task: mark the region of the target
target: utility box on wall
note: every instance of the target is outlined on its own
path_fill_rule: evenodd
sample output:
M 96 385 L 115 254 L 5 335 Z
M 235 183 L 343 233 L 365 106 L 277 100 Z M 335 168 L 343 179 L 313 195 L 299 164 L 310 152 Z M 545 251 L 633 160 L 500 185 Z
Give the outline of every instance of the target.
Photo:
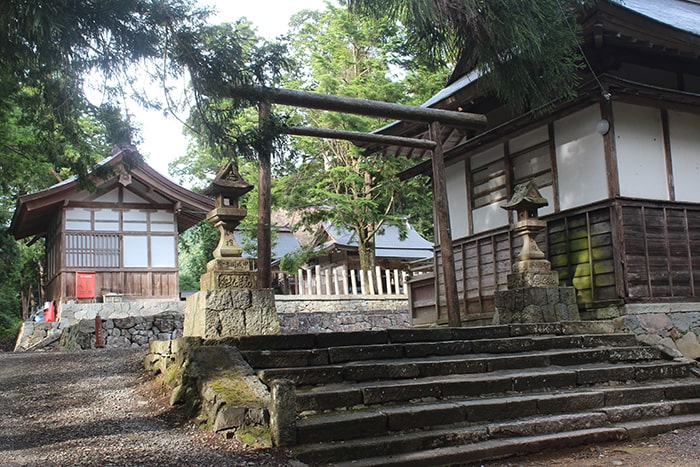
M 76 299 L 93 299 L 95 296 L 95 272 L 76 272 L 76 288 L 75 295 Z

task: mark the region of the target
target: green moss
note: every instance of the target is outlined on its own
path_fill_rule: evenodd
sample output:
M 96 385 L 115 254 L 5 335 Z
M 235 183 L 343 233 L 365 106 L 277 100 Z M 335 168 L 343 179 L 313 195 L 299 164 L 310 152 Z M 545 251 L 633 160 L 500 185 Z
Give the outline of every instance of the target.
M 234 406 L 244 404 L 259 403 L 259 398 L 250 388 L 240 374 L 234 373 L 229 373 L 217 376 L 208 383 L 211 388 L 220 396 L 227 405 Z
M 261 427 L 245 427 L 237 430 L 235 434 L 236 438 L 243 443 L 249 446 L 258 447 L 271 447 L 272 445 L 271 437 L 269 429 Z
M 176 386 L 180 383 L 181 379 L 182 371 L 178 365 L 172 364 L 167 367 L 164 376 L 164 380 L 166 385 L 171 388 Z

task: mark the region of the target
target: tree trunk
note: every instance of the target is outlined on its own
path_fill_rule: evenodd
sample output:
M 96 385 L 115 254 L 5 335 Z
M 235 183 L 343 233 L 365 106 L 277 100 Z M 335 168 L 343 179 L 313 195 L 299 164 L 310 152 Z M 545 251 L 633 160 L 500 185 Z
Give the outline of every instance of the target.
M 369 281 L 372 276 L 376 263 L 375 250 L 375 243 L 372 236 L 372 240 L 366 240 L 368 238 L 365 234 L 361 236 L 358 236 L 358 251 L 360 262 L 360 267 L 363 280 L 367 290 L 369 291 Z M 364 238 L 365 240 L 359 240 Z

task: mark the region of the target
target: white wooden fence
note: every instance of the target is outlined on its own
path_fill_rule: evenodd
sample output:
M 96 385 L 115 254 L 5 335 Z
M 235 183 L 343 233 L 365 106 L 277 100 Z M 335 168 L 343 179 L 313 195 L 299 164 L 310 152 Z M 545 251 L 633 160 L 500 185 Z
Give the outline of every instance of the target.
M 368 271 L 367 280 L 360 270 L 348 270 L 344 267 L 321 270 L 320 265 L 313 268 L 299 269 L 297 277 L 297 295 L 407 295 L 407 272 L 396 270 L 382 270 L 378 265 L 374 271 Z

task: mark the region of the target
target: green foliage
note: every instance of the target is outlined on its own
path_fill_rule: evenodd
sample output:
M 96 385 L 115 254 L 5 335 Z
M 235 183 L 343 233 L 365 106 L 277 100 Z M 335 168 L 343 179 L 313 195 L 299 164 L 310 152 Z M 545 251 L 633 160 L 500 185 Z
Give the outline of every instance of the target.
M 200 286 L 200 276 L 206 271 L 206 263 L 212 259 L 212 253 L 219 241 L 219 232 L 208 221 L 202 221 L 179 236 L 178 242 L 179 260 L 179 286 L 181 291 L 186 290 L 199 290 Z
M 431 73 L 427 68 L 399 69 L 400 65 L 406 62 L 403 31 L 396 23 L 382 18 L 356 18 L 344 8 L 328 6 L 325 11 L 303 11 L 294 18 L 289 43 L 299 65 L 298 72 L 285 84 L 292 87 L 332 94 L 391 102 L 420 103 L 441 88 L 447 73 L 445 68 L 436 67 Z M 325 221 L 356 232 L 364 268 L 372 268 L 374 235 L 385 221 L 403 226 L 403 220 L 413 214 L 432 216 L 429 191 L 413 182 L 402 183 L 393 175 L 413 164 L 408 159 L 391 155 L 367 157 L 357 148 L 344 141 L 315 139 L 298 139 L 294 144 L 302 155 L 301 161 L 279 182 L 286 194 L 283 200 L 285 209 L 303 211 L 302 221 L 307 227 Z M 290 118 L 311 126 L 368 132 L 388 122 L 380 119 L 337 113 L 297 109 Z
M 27 301 L 31 298 L 38 301 L 39 270 L 38 266 L 43 256 L 43 246 L 40 242 L 30 247 L 22 243 L 16 242 L 11 236 L 6 227 L 0 225 L 0 264 L 4 265 L 0 270 L 0 337 L 16 335 L 23 320 L 22 307 L 22 300 Z
M 377 18 L 391 18 L 404 24 L 409 32 L 406 45 L 424 59 L 418 63 L 458 63 L 462 73 L 476 67 L 486 75 L 485 79 L 501 99 L 516 109 L 535 108 L 557 99 L 570 97 L 575 94 L 577 75 L 581 62 L 577 47 L 580 40 L 576 17 L 590 1 L 570 0 L 540 0 L 532 2 L 516 0 L 430 0 L 399 0 L 388 2 L 381 0 L 347 0 L 351 10 Z
M 270 126 L 249 125 L 253 116 L 251 108 L 257 103 L 250 99 L 231 99 L 229 90 L 231 86 L 251 85 L 268 86 L 277 84 L 282 73 L 291 66 L 285 47 L 278 43 L 268 43 L 257 37 L 250 23 L 242 20 L 235 23 L 200 26 L 196 29 L 182 28 L 174 32 L 174 45 L 170 51 L 172 73 L 181 73 L 184 69 L 189 73 L 194 99 L 188 123 L 188 130 L 195 134 L 199 143 L 207 146 L 209 154 L 220 161 L 235 160 L 239 155 L 254 160 L 263 149 L 273 153 L 280 148 L 277 128 L 281 123 L 274 114 L 270 116 Z
M 197 28 L 206 19 L 206 11 L 194 9 L 187 0 L 120 0 L 96 2 L 85 0 L 54 0 L 50 2 L 27 2 L 23 0 L 6 0 L 0 10 L 0 98 L 0 206 L 3 213 L 11 212 L 18 196 L 43 188 L 75 174 L 85 187 L 89 185 L 86 175 L 96 162 L 107 154 L 114 144 L 136 143 L 133 130 L 114 103 L 123 96 L 137 77 L 134 69 L 162 58 L 170 47 L 172 31 Z M 0 219 L 3 264 L 9 265 L 0 274 L 0 332 L 20 319 L 22 302 L 27 304 L 31 289 L 36 299 L 41 269 L 40 241 L 32 247 L 14 243 L 6 231 L 11 216 L 2 215 Z M 95 90 L 102 91 L 103 103 L 94 105 L 87 97 L 88 79 Z
M 288 274 L 297 274 L 298 269 L 311 258 L 314 253 L 313 250 L 303 248 L 287 254 L 282 257 L 280 261 L 280 270 Z

